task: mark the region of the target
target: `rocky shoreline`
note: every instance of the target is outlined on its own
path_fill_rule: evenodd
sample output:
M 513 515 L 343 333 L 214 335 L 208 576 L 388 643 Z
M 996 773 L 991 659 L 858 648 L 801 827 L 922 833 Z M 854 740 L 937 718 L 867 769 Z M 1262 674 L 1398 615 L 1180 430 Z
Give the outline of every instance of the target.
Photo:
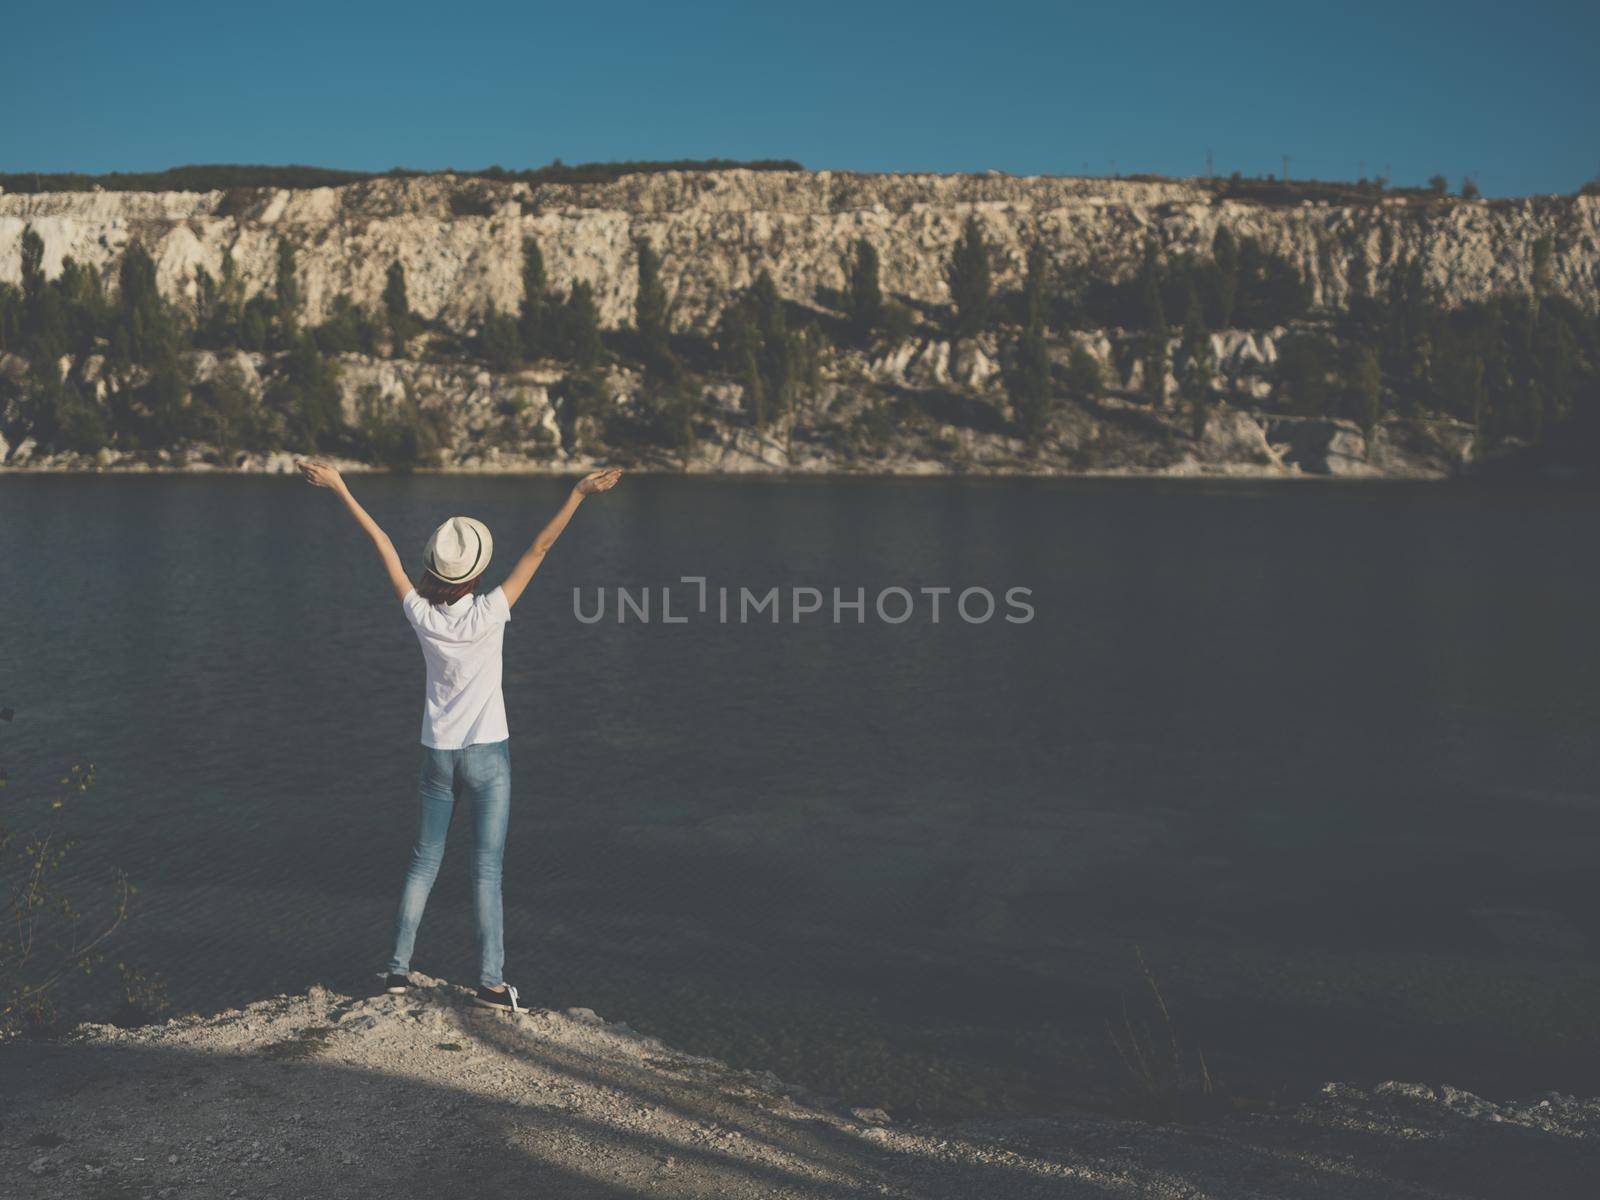
M 1030 1120 L 975 1120 L 943 1125 L 903 1121 L 878 1109 L 851 1108 L 775 1077 L 673 1050 L 658 1040 L 581 1008 L 503 1013 L 472 1006 L 468 988 L 420 975 L 407 996 L 352 997 L 320 986 L 230 1010 L 131 1029 L 87 1023 L 58 1041 L 0 1043 L 0 1167 L 16 1200 L 134 1197 L 366 1196 L 447 1188 L 499 1195 L 839 1198 L 874 1196 L 951 1200 L 994 1197 L 1309 1198 L 1586 1196 L 1600 1173 L 1600 1102 L 1555 1094 L 1498 1104 L 1447 1086 L 1390 1082 L 1369 1089 L 1333 1082 L 1303 1103 L 1272 1113 L 1237 1113 L 1200 1125 L 1161 1125 L 1082 1114 Z

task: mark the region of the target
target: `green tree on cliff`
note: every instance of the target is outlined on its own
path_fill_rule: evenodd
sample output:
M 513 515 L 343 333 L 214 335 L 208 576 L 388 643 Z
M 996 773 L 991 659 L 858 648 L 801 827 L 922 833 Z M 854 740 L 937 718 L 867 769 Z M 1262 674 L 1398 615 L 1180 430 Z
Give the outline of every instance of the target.
M 404 357 L 406 353 L 406 343 L 414 328 L 414 319 L 410 307 L 404 265 L 397 259 L 389 265 L 382 297 L 385 321 L 391 337 L 391 353 L 396 357 Z
M 1007 381 L 1014 417 L 1019 430 L 1030 447 L 1037 450 L 1048 429 L 1052 406 L 1051 358 L 1041 325 L 1036 323 L 1023 330 L 1017 341 L 1015 366 Z
M 21 275 L 21 340 L 24 351 L 31 363 L 40 369 L 48 361 L 53 375 L 55 362 L 67 352 L 68 334 L 66 313 L 58 290 L 50 286 L 43 267 L 44 241 L 30 224 L 24 228 L 20 241 Z
M 555 347 L 553 303 L 550 296 L 542 252 L 536 240 L 530 237 L 523 240 L 522 288 L 523 292 L 518 318 L 520 347 L 524 357 L 530 361 L 554 353 Z
M 522 353 L 517 320 L 510 314 L 501 312 L 491 299 L 480 319 L 477 341 L 477 351 L 480 358 L 492 371 L 509 372 L 516 370 L 522 359 Z
M 784 305 L 769 272 L 764 269 L 750 289 L 753 323 L 758 341 L 758 359 L 764 384 L 763 402 L 752 416 L 758 428 L 763 428 L 792 404 L 796 372 L 796 348 L 789 333 Z
M 976 215 L 969 215 L 946 267 L 946 278 L 956 313 L 954 332 L 957 337 L 970 337 L 984 328 L 988 318 L 992 286 L 989 248 Z
M 214 279 L 203 266 L 196 269 L 197 292 L 194 338 L 196 346 L 212 349 L 230 348 L 239 345 L 241 320 L 244 306 L 243 283 L 239 276 L 231 251 L 224 251 L 221 279 Z
M 1433 389 L 1434 337 L 1437 322 L 1433 295 L 1426 282 L 1421 257 L 1414 255 L 1395 266 L 1390 275 L 1380 354 L 1382 369 L 1391 380 L 1404 412 L 1413 416 Z
M 766 386 L 761 372 L 760 346 L 751 312 L 751 306 L 746 297 L 737 297 L 724 308 L 720 322 L 717 339 L 720 352 L 727 368 L 735 377 L 741 387 L 741 407 L 756 425 L 762 423 L 766 409 Z
M 1052 362 L 1046 339 L 1046 298 L 1048 286 L 1048 260 L 1042 243 L 1035 241 L 1029 248 L 1022 297 L 1024 328 L 1017 341 L 1015 349 L 1015 366 L 1008 379 L 1008 388 L 1017 425 L 1031 449 L 1037 450 L 1047 432 L 1053 404 Z
M 1047 251 L 1042 241 L 1036 239 L 1030 245 L 1027 253 L 1025 274 L 1022 291 L 1022 317 L 1024 329 L 1038 329 L 1042 334 L 1048 329 L 1049 323 L 1047 308 L 1051 285 L 1051 269 Z
M 1192 437 L 1197 441 L 1202 438 L 1212 406 L 1212 381 L 1216 366 L 1210 333 L 1205 324 L 1198 294 L 1192 285 L 1188 289 L 1187 310 L 1183 330 L 1181 348 L 1183 367 L 1181 390 L 1190 411 Z
M 864 236 L 856 240 L 851 251 L 846 253 L 844 263 L 846 279 L 846 308 L 851 335 L 858 344 L 866 345 L 884 322 L 884 301 L 881 289 L 879 256 L 873 244 Z
M 1353 418 L 1361 428 L 1364 440 L 1364 456 L 1370 457 L 1376 430 L 1381 418 L 1381 369 L 1376 351 L 1371 346 L 1358 346 L 1348 349 L 1345 370 L 1345 385 Z M 1478 372 L 1481 378 L 1481 361 Z
M 284 424 L 290 439 L 310 451 L 331 449 L 343 423 L 337 369 L 325 359 L 308 333 L 298 333 L 285 357 L 282 372 L 267 389 L 266 400 Z
M 1140 280 L 1141 304 L 1143 311 L 1144 332 L 1141 359 L 1143 375 L 1142 387 L 1146 400 L 1154 407 L 1163 407 L 1166 400 L 1166 380 L 1170 363 L 1168 345 L 1170 336 L 1161 295 L 1161 275 L 1158 254 L 1154 242 L 1149 240 L 1146 245 Z
M 22 350 L 23 306 L 21 288 L 0 280 L 0 351 L 18 351 Z
M 1212 258 L 1217 269 L 1219 285 L 1217 299 L 1218 308 L 1216 318 L 1218 328 L 1226 329 L 1231 327 L 1236 302 L 1239 274 L 1239 254 L 1237 242 L 1227 226 L 1219 225 L 1212 241 Z
M 565 359 L 585 371 L 598 366 L 603 354 L 599 314 L 592 285 L 582 280 L 574 280 L 560 315 L 561 330 L 560 353 Z
M 277 243 L 275 285 L 276 312 L 280 337 L 285 344 L 291 343 L 297 330 L 301 296 L 297 276 L 296 256 L 292 244 L 285 238 L 280 237 Z
M 661 259 L 649 243 L 641 238 L 637 243 L 638 278 L 635 308 L 635 326 L 643 359 L 649 369 L 659 374 L 674 375 L 668 328 L 668 297 L 661 279 Z

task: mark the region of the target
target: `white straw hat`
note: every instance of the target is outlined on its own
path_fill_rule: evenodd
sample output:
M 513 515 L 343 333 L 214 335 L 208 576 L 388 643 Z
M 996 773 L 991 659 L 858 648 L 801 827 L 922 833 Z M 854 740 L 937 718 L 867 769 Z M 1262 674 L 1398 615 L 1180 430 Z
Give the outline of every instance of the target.
M 471 517 L 455 516 L 442 523 L 430 537 L 424 550 L 424 561 L 429 570 L 448 583 L 461 583 L 476 578 L 487 566 L 492 554 L 492 538 L 489 530 L 483 523 Z

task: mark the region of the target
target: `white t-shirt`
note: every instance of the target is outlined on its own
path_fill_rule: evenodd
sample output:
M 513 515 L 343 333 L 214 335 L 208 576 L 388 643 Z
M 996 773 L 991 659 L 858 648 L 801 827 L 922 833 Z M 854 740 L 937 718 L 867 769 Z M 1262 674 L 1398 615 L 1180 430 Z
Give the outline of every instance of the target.
M 464 596 L 451 604 L 430 604 L 413 588 L 401 601 L 406 617 L 416 632 L 426 664 L 426 688 L 420 741 L 429 748 L 452 749 L 507 739 L 508 731 L 502 689 L 502 650 L 504 625 L 510 618 L 509 605 L 501 586 L 485 594 Z

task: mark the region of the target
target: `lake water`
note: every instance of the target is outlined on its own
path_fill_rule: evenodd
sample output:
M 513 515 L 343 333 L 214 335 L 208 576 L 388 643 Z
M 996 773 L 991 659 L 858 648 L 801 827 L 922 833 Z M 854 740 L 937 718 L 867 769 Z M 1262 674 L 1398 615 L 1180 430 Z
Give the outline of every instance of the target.
M 1224 1081 L 1257 1094 L 1332 1079 L 1418 1078 L 1481 1090 L 1600 1089 L 1600 561 L 1600 492 L 1527 487 L 1236 485 L 1142 481 L 749 481 L 635 477 L 583 509 L 512 616 L 504 652 L 515 786 L 505 872 L 507 974 L 532 1005 L 585 1006 L 671 1042 L 901 1112 L 1056 1111 L 1119 1085 L 1105 1021 L 1147 1011 L 1136 946 L 1162 985 L 1183 1037 Z M 323 981 L 344 991 L 372 987 L 385 959 L 414 824 L 422 659 L 369 547 L 330 494 L 289 478 L 0 477 L 0 702 L 18 713 L 0 732 L 13 814 L 75 761 L 93 759 L 99 780 L 76 809 L 69 885 L 83 899 L 104 895 L 115 864 L 140 888 L 99 985 L 118 956 L 166 978 L 176 1009 L 212 1010 Z M 413 563 L 430 528 L 455 511 L 481 517 L 497 535 L 496 582 L 565 492 L 553 479 L 415 476 L 353 479 L 353 487 Z M 419 937 L 415 968 L 465 983 L 476 976 L 464 840 L 457 827 Z M 894 587 L 1031 588 L 1032 622 L 930 620 L 926 602 L 902 625 L 878 620 L 869 598 Z M 717 621 L 717 587 L 867 589 L 867 620 Z M 674 587 L 675 612 L 694 607 L 686 575 L 707 577 L 714 611 L 680 624 L 577 620 L 572 589 Z

